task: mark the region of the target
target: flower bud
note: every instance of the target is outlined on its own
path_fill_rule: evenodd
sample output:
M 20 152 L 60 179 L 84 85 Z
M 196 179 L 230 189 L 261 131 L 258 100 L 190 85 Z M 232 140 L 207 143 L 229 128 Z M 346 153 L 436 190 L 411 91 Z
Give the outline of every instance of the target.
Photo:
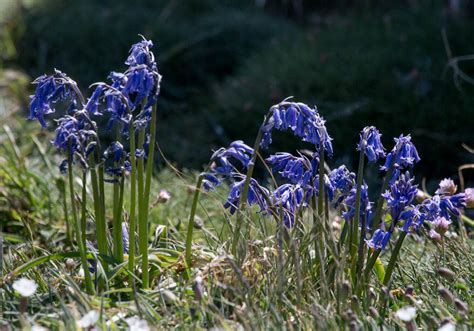
M 438 242 L 442 242 L 442 236 L 437 232 L 433 229 L 432 228 L 429 232 L 429 237 L 435 241 Z
M 474 188 L 466 188 L 464 194 L 465 192 L 466 204 L 466 208 L 474 208 Z
M 157 198 L 156 203 L 166 203 L 170 200 L 171 196 L 169 192 L 166 190 L 162 189 L 162 191 L 161 189 Z
M 440 296 L 448 303 L 453 304 L 454 302 L 454 295 L 448 289 L 443 287 L 439 287 L 438 291 Z
M 438 269 L 437 268 L 437 273 L 443 277 L 448 278 L 446 279 L 451 279 L 451 280 L 455 278 L 455 273 L 451 270 L 447 268 L 442 267 Z
M 441 195 L 452 195 L 456 193 L 457 189 L 457 185 L 455 185 L 453 180 L 449 178 L 445 178 L 439 183 L 439 187 L 436 191 L 435 193 Z
M 457 298 L 455 298 L 454 301 L 455 306 L 458 311 L 462 314 L 463 314 L 467 313 L 469 309 L 467 304 L 459 299 Z
M 452 223 L 444 217 L 437 217 L 433 222 L 434 228 L 435 226 L 435 231 L 442 235 L 443 234 L 448 230 L 449 226 Z

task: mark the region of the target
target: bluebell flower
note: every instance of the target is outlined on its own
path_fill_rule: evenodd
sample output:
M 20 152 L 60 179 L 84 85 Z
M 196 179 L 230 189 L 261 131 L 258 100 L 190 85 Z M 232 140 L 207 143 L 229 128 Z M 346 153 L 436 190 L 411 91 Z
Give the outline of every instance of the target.
M 204 173 L 203 176 L 203 187 L 205 191 L 209 191 L 214 189 L 215 187 L 220 185 L 221 184 L 221 180 L 215 175 L 211 173 Z
M 251 158 L 253 153 L 253 149 L 241 141 L 235 141 L 230 144 L 229 148 L 222 148 L 215 152 L 211 158 L 211 159 L 216 160 L 222 160 L 225 168 L 228 168 L 228 164 L 227 164 L 229 157 L 239 161 L 243 167 L 247 168 L 250 164 Z
M 156 90 L 157 86 L 157 77 L 156 73 L 150 70 L 146 67 L 141 66 L 139 67 L 133 67 L 126 72 L 127 80 L 125 85 L 122 91 L 123 94 L 127 96 L 130 101 L 133 109 L 137 106 L 146 98 L 152 98 Z
M 247 201 L 250 206 L 255 204 L 259 206 L 261 211 L 267 211 L 268 207 L 267 200 L 264 198 L 269 197 L 269 193 L 267 189 L 259 185 L 255 179 L 251 178 L 250 181 L 247 196 Z M 240 198 L 245 181 L 245 177 L 240 181 L 234 182 L 231 186 L 228 196 L 227 200 L 224 205 L 224 208 L 229 208 L 230 213 L 233 215 L 239 206 L 240 202 Z
M 329 179 L 334 189 L 335 193 L 337 193 L 337 198 L 334 204 L 335 209 L 350 192 L 353 187 L 354 188 L 356 175 L 352 172 L 349 171 L 345 165 L 341 165 L 341 166 L 332 170 L 329 174 Z
M 331 181 L 329 176 L 325 174 L 324 177 L 324 191 L 327 196 L 329 201 L 333 201 L 336 189 L 332 181 Z M 315 196 L 319 196 L 319 173 L 315 178 L 314 182 L 313 193 Z
M 152 68 L 156 67 L 155 59 L 153 54 L 150 50 L 153 46 L 152 41 L 143 38 L 143 40 L 131 46 L 130 53 L 125 63 L 130 66 L 135 66 L 144 65 L 148 66 Z
M 129 227 L 128 223 L 124 222 L 122 222 L 122 236 L 123 252 L 126 254 L 130 253 L 129 252 Z
M 411 135 L 404 136 L 402 135 L 398 138 L 394 138 L 396 144 L 395 145 L 391 152 L 387 155 L 385 163 L 380 169 L 387 171 L 392 163 L 392 161 L 396 170 L 401 170 L 408 167 L 413 167 L 416 163 L 420 161 L 420 158 L 417 151 L 415 147 L 411 141 Z
M 384 250 L 389 241 L 392 234 L 392 232 L 386 231 L 380 230 L 382 229 L 377 229 L 374 233 L 371 239 L 367 240 L 366 239 L 367 246 L 373 249 L 378 250 Z
M 367 157 L 370 162 L 376 162 L 380 158 L 384 158 L 385 156 L 384 148 L 381 142 L 381 135 L 377 129 L 373 126 L 365 127 L 360 134 L 360 141 L 357 146 L 357 151 L 363 151 Z
M 102 85 L 98 85 L 94 91 L 91 97 L 89 98 L 85 108 L 90 114 L 95 115 L 102 115 L 99 110 L 99 106 L 100 104 L 99 99 L 103 92 L 103 87 Z
M 75 100 L 77 96 L 71 86 L 77 84 L 68 77 L 68 76 L 56 69 L 54 75 L 43 75 L 38 78 L 32 83 L 36 85 L 35 94 L 30 97 L 30 113 L 28 119 L 33 120 L 38 120 L 44 129 L 46 126 L 46 121 L 44 116 L 55 112 L 56 110 L 54 105 L 58 102 L 69 100 Z
M 120 142 L 116 141 L 112 142 L 110 146 L 108 147 L 104 153 L 105 158 L 112 158 L 114 163 L 115 162 L 119 162 L 125 155 L 124 149 L 123 145 Z
M 280 208 L 279 210 L 282 214 L 283 219 L 285 226 L 292 227 L 294 223 L 295 216 L 301 208 L 307 206 L 309 195 L 307 191 L 302 187 L 298 184 L 283 184 L 276 189 L 272 194 L 273 200 L 273 205 Z
M 438 217 L 444 217 L 449 219 L 451 215 L 460 216 L 461 212 L 460 211 L 465 205 L 465 195 L 462 193 L 450 196 L 445 196 L 435 195 L 429 199 L 426 199 L 422 204 L 422 210 L 426 215 L 426 219 L 430 221 L 434 221 Z
M 397 222 L 400 215 L 404 210 L 405 208 L 409 206 L 415 197 L 417 193 L 417 185 L 413 185 L 414 178 L 411 178 L 409 172 L 404 173 L 393 183 L 391 183 L 389 189 L 381 195 L 386 199 L 388 209 L 392 218 L 392 222 Z
M 262 125 L 261 130 L 263 133 L 261 144 L 261 148 L 267 148 L 271 142 L 271 133 L 272 129 L 283 131 L 290 130 L 298 137 L 304 141 L 312 143 L 318 147 L 322 146 L 325 152 L 330 156 L 333 154 L 331 139 L 327 132 L 324 119 L 318 113 L 316 108 L 311 108 L 302 103 L 288 102 L 283 102 L 271 107 L 271 117 Z
M 403 221 L 402 231 L 409 233 L 412 227 L 414 231 L 418 231 L 423 224 L 426 218 L 426 214 L 422 210 L 422 205 L 415 206 L 411 205 L 400 214 L 399 219 Z
M 360 221 L 365 215 L 369 219 L 371 215 L 372 207 L 373 203 L 369 201 L 368 192 L 368 188 L 367 184 L 363 183 L 361 187 Z M 355 210 L 356 196 L 357 187 L 355 185 L 351 190 L 348 195 L 343 202 L 348 209 L 342 213 L 342 216 L 345 220 L 354 218 L 355 214 Z
M 307 158 L 303 156 L 296 157 L 288 153 L 283 152 L 272 155 L 265 160 L 271 167 L 273 173 L 279 173 L 283 177 L 289 179 L 291 183 L 295 184 L 299 183 L 303 185 L 309 185 L 312 177 L 314 173 L 317 168 L 317 161 L 312 162 Z

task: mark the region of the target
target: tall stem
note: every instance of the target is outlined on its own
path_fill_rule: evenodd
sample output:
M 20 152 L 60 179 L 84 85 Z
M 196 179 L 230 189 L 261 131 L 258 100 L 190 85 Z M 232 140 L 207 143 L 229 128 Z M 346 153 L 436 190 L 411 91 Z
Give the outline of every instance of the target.
M 92 165 L 90 169 L 91 175 L 91 180 L 93 196 L 94 210 L 96 226 L 97 243 L 99 252 L 102 255 L 107 255 L 107 248 L 106 225 L 105 220 L 102 216 L 101 203 L 101 198 L 98 180 L 97 171 L 95 165 L 91 161 Z M 103 259 L 103 266 L 106 271 L 108 268 L 107 263 Z
M 131 189 L 130 205 L 129 228 L 129 250 L 128 254 L 129 262 L 129 269 L 131 273 L 133 273 L 135 260 L 135 241 L 136 221 L 135 217 L 136 211 L 136 159 L 135 152 L 136 148 L 135 143 L 135 128 L 132 122 L 129 129 L 130 145 L 130 151 L 131 173 L 130 181 Z
M 81 239 L 83 243 L 84 247 L 87 247 L 86 242 L 87 220 L 86 215 L 87 217 L 87 175 L 86 171 L 83 171 L 82 183 L 81 210 Z
M 320 221 L 323 221 L 324 209 L 323 203 L 324 205 L 324 178 L 325 170 L 324 165 L 325 161 L 324 148 L 323 143 L 321 143 L 319 149 L 319 181 L 318 186 L 319 190 L 318 201 L 318 213 L 320 217 Z
M 383 282 L 383 283 L 386 287 L 390 281 L 392 273 L 393 273 L 397 259 L 398 256 L 402 245 L 404 240 L 407 235 L 407 232 L 401 232 L 398 239 L 393 251 L 386 270 L 385 275 Z
M 360 153 L 358 169 L 357 178 L 357 182 L 355 206 L 355 213 L 353 221 L 351 225 L 350 248 L 352 277 L 355 284 L 356 272 L 356 255 L 358 243 L 358 231 L 360 218 L 361 202 L 361 195 L 363 178 L 365 154 L 363 149 L 361 149 Z
M 122 222 L 120 200 L 120 183 L 115 181 L 113 189 L 113 229 L 112 233 L 113 237 L 113 247 L 114 257 L 120 264 L 123 260 L 123 250 L 122 227 Z M 116 181 L 121 180 L 116 177 L 115 179 Z
M 371 227 L 371 231 L 372 235 L 375 231 L 375 230 L 379 228 L 381 220 L 382 214 L 382 210 L 384 202 L 384 199 L 382 195 L 387 189 L 389 185 L 392 176 L 395 169 L 395 161 L 396 157 L 394 155 L 393 158 L 385 177 L 382 185 L 381 192 L 378 198 L 377 204 L 372 223 Z
M 139 253 L 143 256 L 143 252 L 148 250 L 148 242 L 146 227 L 146 221 L 143 221 L 144 217 L 144 199 L 144 157 L 142 156 L 137 159 L 137 183 L 138 195 L 137 193 L 138 201 L 138 233 L 139 249 Z M 140 129 L 138 136 L 138 147 L 143 148 L 144 141 L 145 137 L 145 129 Z M 144 272 L 142 269 L 142 273 Z
M 254 151 L 250 162 L 247 171 L 245 180 L 244 185 L 241 192 L 240 197 L 239 205 L 237 210 L 236 223 L 231 247 L 231 251 L 234 256 L 236 255 L 240 232 L 243 220 L 243 210 L 247 201 L 248 189 L 250 184 L 250 180 L 253 174 L 255 164 L 257 156 L 260 146 L 260 142 L 263 136 L 262 130 L 259 130 L 257 137 L 254 144 Z M 266 118 L 263 122 L 266 123 Z
M 74 185 L 72 161 L 72 156 L 69 152 L 68 159 L 68 170 L 69 186 L 71 205 L 71 212 L 73 216 L 75 232 L 76 232 L 76 238 L 80 254 L 82 267 L 84 271 L 84 275 L 86 288 L 88 294 L 94 294 L 94 288 L 91 277 L 88 265 L 85 246 L 84 246 L 81 233 L 81 226 L 80 221 L 78 218 L 75 200 L 74 193 Z
M 192 241 L 195 215 L 199 198 L 200 191 L 203 179 L 203 175 L 201 174 L 198 179 L 195 189 L 194 194 L 188 225 L 186 241 L 186 245 L 185 258 L 187 268 L 191 267 L 192 258 L 192 254 L 191 250 L 192 246 Z

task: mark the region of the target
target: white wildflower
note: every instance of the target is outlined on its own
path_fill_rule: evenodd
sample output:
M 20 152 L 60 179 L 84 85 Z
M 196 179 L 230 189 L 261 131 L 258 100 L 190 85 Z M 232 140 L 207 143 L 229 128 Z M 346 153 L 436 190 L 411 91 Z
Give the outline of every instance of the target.
M 400 309 L 396 312 L 395 311 L 395 316 L 404 322 L 408 322 L 412 320 L 416 317 L 416 313 L 417 311 L 415 307 L 407 306 Z
M 32 280 L 25 278 L 20 278 L 13 283 L 13 289 L 19 293 L 22 297 L 29 297 L 33 295 L 36 291 L 38 286 L 34 280 Z
M 439 328 L 438 327 L 438 331 L 455 331 L 456 329 L 456 328 L 455 324 L 454 324 L 450 322 L 449 322 L 447 323 L 446 323 Z
M 80 319 L 77 321 L 77 325 L 82 328 L 88 328 L 95 325 L 99 318 L 99 314 L 97 311 L 93 310 L 91 310 Z
M 125 320 L 128 325 L 130 331 L 148 331 L 150 330 L 147 322 L 145 321 L 147 320 L 143 320 L 136 316 L 131 316 L 133 317 L 130 317 Z

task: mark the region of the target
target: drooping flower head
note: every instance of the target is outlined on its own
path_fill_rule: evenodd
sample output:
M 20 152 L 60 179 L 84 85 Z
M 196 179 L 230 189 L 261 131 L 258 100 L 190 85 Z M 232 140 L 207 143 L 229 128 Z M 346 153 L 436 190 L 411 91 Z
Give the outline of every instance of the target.
M 361 187 L 361 194 L 360 199 L 361 197 L 360 212 L 360 220 L 363 220 L 363 217 L 366 217 L 368 221 L 371 217 L 372 207 L 373 203 L 369 201 L 368 190 L 368 185 L 364 182 Z M 354 218 L 355 214 L 356 196 L 357 192 L 357 188 L 358 187 L 354 186 L 346 197 L 343 202 L 348 209 L 342 213 L 342 216 L 345 220 Z
M 30 113 L 28 119 L 33 120 L 38 120 L 44 129 L 46 126 L 46 121 L 44 116 L 56 112 L 56 103 L 67 101 L 77 106 L 78 93 L 77 84 L 65 74 L 58 70 L 57 69 L 53 75 L 43 75 L 37 78 L 33 83 L 36 87 L 34 95 L 30 95 Z
M 411 136 L 409 135 L 405 136 L 402 135 L 398 138 L 394 138 L 396 144 L 395 145 L 391 152 L 387 155 L 385 164 L 380 169 L 387 171 L 390 167 L 392 163 L 396 170 L 400 171 L 404 169 L 409 167 L 413 167 L 416 163 L 420 161 L 420 158 L 416 149 L 416 148 L 411 141 Z
M 278 173 L 284 178 L 289 179 L 291 183 L 295 184 L 299 183 L 303 186 L 309 185 L 312 177 L 313 177 L 317 169 L 317 160 L 314 156 L 312 160 L 310 160 L 306 157 L 301 155 L 297 157 L 285 152 L 282 152 L 272 155 L 265 160 L 274 174 Z
M 466 208 L 474 208 L 474 188 L 466 188 L 464 192 L 465 196 Z
M 295 136 L 300 138 L 304 141 L 316 145 L 318 151 L 321 145 L 327 155 L 332 156 L 333 152 L 332 144 L 325 125 L 325 120 L 319 114 L 316 107 L 312 108 L 302 103 L 290 102 L 285 101 L 270 108 L 271 112 L 271 117 L 262 125 L 261 130 L 263 133 L 263 138 L 261 144 L 261 148 L 267 148 L 271 142 L 272 129 L 282 131 L 291 130 Z
M 389 188 L 382 196 L 386 199 L 387 203 L 388 209 L 392 218 L 392 222 L 397 222 L 401 213 L 409 206 L 415 197 L 417 193 L 417 185 L 413 185 L 414 177 L 410 176 L 409 171 L 404 174 L 400 175 L 398 179 L 393 183 L 391 183 Z
M 259 184 L 255 179 L 251 178 L 250 181 L 247 196 L 247 202 L 250 206 L 255 204 L 260 207 L 260 211 L 266 211 L 268 208 L 266 197 L 269 197 L 269 191 L 265 188 L 259 185 Z M 228 196 L 227 200 L 224 205 L 224 208 L 228 208 L 231 214 L 234 214 L 239 207 L 242 190 L 244 186 L 245 182 L 245 176 L 242 180 L 234 182 L 231 186 Z
M 354 186 L 356 177 L 354 173 L 349 171 L 345 165 L 341 165 L 341 166 L 332 170 L 329 174 L 329 179 L 335 191 L 337 199 L 334 203 L 334 206 L 337 207 L 350 192 Z
M 360 141 L 357 146 L 357 151 L 363 151 L 367 157 L 370 162 L 376 162 L 380 158 L 384 158 L 385 156 L 384 148 L 381 142 L 381 135 L 377 129 L 373 126 L 365 127 L 360 134 Z
M 145 65 L 153 69 L 156 67 L 156 64 L 153 52 L 152 53 L 150 49 L 154 46 L 153 45 L 152 41 L 143 38 L 143 40 L 131 46 L 128 57 L 125 63 L 130 66 L 134 66 Z
M 211 166 L 211 171 L 203 175 L 203 186 L 206 191 L 213 189 L 216 186 L 220 184 L 222 179 L 229 179 L 239 174 L 238 165 L 234 162 L 237 161 L 245 169 L 249 168 L 254 149 L 247 145 L 241 140 L 232 142 L 228 148 L 221 148 L 214 152 L 210 160 L 214 162 Z
M 282 216 L 285 226 L 292 227 L 294 223 L 295 216 L 301 208 L 307 205 L 310 194 L 301 185 L 297 184 L 284 184 L 275 189 L 273 193 L 272 192 L 273 205 L 278 208 L 278 213 L 282 213 L 276 216 Z

